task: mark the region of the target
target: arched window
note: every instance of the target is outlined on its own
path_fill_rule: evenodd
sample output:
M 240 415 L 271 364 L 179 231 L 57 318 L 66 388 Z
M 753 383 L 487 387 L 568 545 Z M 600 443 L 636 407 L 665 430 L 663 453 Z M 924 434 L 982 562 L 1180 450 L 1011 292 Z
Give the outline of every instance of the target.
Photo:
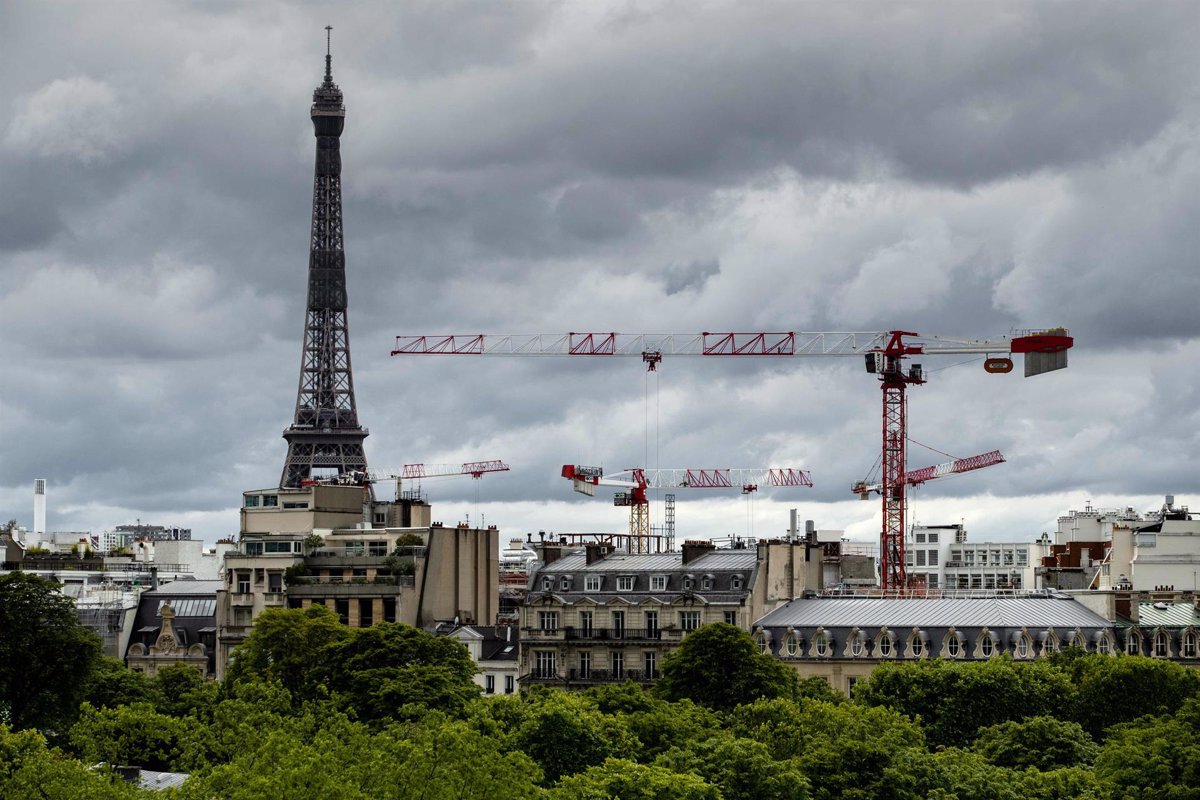
M 1159 630 L 1154 637 L 1154 656 L 1160 658 L 1166 658 L 1169 653 L 1169 641 L 1166 632 Z
M 918 658 L 922 656 L 924 651 L 924 641 L 918 636 L 913 636 L 911 643 L 911 651 L 913 656 Z
M 961 643 L 956 633 L 951 633 L 947 641 L 947 652 L 950 657 L 955 658 L 959 657 L 962 651 Z
M 1132 630 L 1130 630 L 1127 635 L 1126 648 L 1126 653 L 1130 655 L 1136 655 L 1140 654 L 1141 650 L 1140 638 L 1136 632 Z
M 851 646 L 851 652 L 854 657 L 859 657 L 863 655 L 864 647 L 862 639 L 859 635 L 855 635 L 852 639 Z
M 760 653 L 766 655 L 770 653 L 769 639 L 765 632 L 760 632 L 757 638 L 757 641 Z
M 1027 636 L 1021 635 L 1016 642 L 1016 656 L 1019 658 L 1028 658 L 1030 650 L 1030 643 Z
M 814 638 L 815 651 L 818 656 L 826 656 L 829 652 L 829 643 L 825 633 L 820 631 Z
M 990 633 L 984 633 L 981 640 L 980 651 L 985 658 L 991 657 L 995 650 L 993 641 Z
M 792 632 L 786 637 L 784 647 L 786 655 L 790 657 L 796 657 L 798 650 L 798 641 L 795 633 Z
M 1072 640 L 1072 646 L 1080 649 L 1086 651 L 1087 647 L 1086 639 L 1081 631 L 1076 631 L 1076 632 Z
M 1183 635 L 1182 646 L 1182 657 L 1192 659 L 1197 658 L 1197 637 L 1194 631 L 1189 631 Z
M 878 647 L 879 654 L 883 657 L 890 657 L 892 650 L 892 640 L 890 635 L 885 633 L 880 637 Z
M 1109 655 L 1112 649 L 1110 640 L 1107 634 L 1102 634 L 1096 643 L 1096 650 L 1098 654 Z

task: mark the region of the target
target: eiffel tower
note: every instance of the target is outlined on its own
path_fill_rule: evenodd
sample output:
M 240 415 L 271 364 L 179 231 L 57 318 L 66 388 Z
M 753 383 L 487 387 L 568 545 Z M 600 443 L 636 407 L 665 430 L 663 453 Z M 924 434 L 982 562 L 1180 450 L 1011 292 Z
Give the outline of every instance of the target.
M 288 451 L 279 486 L 298 487 L 317 470 L 343 473 L 367 468 L 363 442 L 369 431 L 359 425 L 353 388 L 348 327 L 341 189 L 340 136 L 343 130 L 345 111 L 342 92 L 332 80 L 328 25 L 324 81 L 314 90 L 311 114 L 316 140 L 316 152 L 306 320 L 294 421 L 283 433 Z

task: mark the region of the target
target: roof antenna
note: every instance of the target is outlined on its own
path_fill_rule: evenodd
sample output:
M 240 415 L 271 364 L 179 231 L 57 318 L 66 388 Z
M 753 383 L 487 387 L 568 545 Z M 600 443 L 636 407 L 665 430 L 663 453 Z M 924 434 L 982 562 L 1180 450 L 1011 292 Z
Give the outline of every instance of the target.
M 326 65 L 325 82 L 332 82 L 331 67 L 331 36 L 332 26 L 328 25 L 324 27 L 327 32 L 327 44 Z

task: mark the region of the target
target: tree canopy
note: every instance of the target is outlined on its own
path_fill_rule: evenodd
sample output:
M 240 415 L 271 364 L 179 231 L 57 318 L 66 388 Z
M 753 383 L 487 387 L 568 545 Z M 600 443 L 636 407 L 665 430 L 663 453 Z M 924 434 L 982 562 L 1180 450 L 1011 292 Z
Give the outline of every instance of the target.
M 724 711 L 762 698 L 791 697 L 796 694 L 797 680 L 794 670 L 770 656 L 760 653 L 757 645 L 748 633 L 732 625 L 713 623 L 689 633 L 677 649 L 663 660 L 661 676 L 656 685 L 658 692 L 667 700 L 689 699 L 708 708 Z
M 101 657 L 101 642 L 97 635 L 80 624 L 72 600 L 59 592 L 56 584 L 22 571 L 0 576 L 0 676 L 0 720 L 19 730 L 32 727 L 53 731 L 64 730 L 76 715 L 89 678 Z

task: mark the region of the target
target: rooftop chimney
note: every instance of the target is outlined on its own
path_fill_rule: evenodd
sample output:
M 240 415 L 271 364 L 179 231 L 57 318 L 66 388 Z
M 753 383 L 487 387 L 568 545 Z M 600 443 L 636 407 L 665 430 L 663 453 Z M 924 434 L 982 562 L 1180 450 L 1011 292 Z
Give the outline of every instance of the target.
M 682 548 L 682 564 L 686 565 L 694 560 L 715 549 L 715 545 L 711 541 L 703 540 L 688 540 L 683 543 Z
M 612 552 L 614 548 L 613 545 L 606 543 L 590 543 L 586 545 L 586 564 L 589 565 L 604 558 Z

